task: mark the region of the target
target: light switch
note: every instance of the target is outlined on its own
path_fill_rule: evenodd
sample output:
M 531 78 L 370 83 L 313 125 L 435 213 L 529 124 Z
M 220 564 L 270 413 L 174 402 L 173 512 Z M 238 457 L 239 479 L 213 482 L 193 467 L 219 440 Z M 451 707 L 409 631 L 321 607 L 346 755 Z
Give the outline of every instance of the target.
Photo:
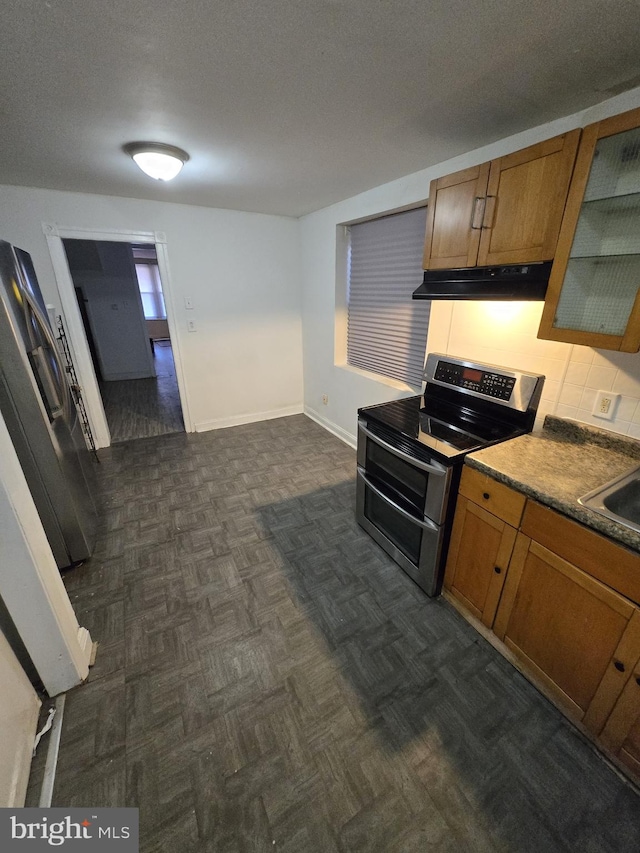
M 193 301 L 191 297 L 186 297 L 185 295 L 184 299 L 185 309 L 189 309 L 187 310 L 193 309 Z

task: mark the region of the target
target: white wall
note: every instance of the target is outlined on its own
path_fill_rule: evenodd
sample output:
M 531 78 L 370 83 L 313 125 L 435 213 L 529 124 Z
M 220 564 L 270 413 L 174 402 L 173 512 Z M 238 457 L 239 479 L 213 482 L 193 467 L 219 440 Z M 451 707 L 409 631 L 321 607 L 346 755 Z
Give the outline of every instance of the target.
M 340 364 L 341 341 L 336 339 L 336 305 L 338 309 L 338 335 L 345 333 L 340 323 L 343 238 L 341 224 L 376 216 L 426 201 L 431 179 L 495 158 L 566 131 L 640 105 L 639 88 L 583 112 L 534 128 L 390 183 L 304 217 L 301 221 L 301 265 L 303 273 L 303 335 L 305 411 L 347 441 L 355 442 L 357 408 L 419 392 L 399 383 L 390 382 Z M 622 354 L 539 340 L 536 336 L 542 308 L 541 303 L 500 304 L 492 303 L 433 302 L 426 351 L 440 351 L 545 374 L 547 379 L 539 414 L 551 412 L 594 423 L 604 428 L 640 437 L 640 354 Z M 612 422 L 590 416 L 594 396 L 597 389 L 619 391 L 623 396 Z M 322 395 L 328 395 L 328 405 L 322 403 Z
M 51 259 L 41 223 L 98 230 L 158 231 L 165 232 L 173 288 L 167 309 L 176 319 L 190 413 L 197 430 L 224 426 L 302 410 L 301 306 L 297 221 L 289 218 L 156 202 L 8 186 L 0 187 L 0 237 L 30 251 L 46 300 L 60 306 Z M 198 331 L 187 333 L 187 319 L 194 318 Z M 191 296 L 195 308 L 187 312 L 183 297 Z

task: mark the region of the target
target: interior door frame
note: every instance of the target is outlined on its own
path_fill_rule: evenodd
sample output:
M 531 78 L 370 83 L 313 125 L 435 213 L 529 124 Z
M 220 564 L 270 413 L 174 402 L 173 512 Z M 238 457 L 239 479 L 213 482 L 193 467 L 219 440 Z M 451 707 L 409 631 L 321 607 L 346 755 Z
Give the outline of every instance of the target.
M 155 246 L 163 292 L 184 424 L 186 432 L 193 432 L 194 428 L 188 404 L 186 384 L 177 326 L 175 320 L 175 299 L 169 264 L 166 234 L 157 230 L 153 232 L 88 228 L 59 225 L 55 223 L 42 223 L 52 262 L 68 338 L 73 357 L 96 447 L 110 446 L 111 437 L 82 319 L 62 239 L 75 239 L 131 243 L 151 243 Z

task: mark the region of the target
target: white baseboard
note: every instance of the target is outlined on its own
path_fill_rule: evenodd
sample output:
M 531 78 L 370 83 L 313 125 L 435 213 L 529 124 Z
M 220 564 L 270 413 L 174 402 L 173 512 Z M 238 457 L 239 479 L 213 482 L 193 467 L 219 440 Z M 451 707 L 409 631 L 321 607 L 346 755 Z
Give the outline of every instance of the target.
M 304 413 L 313 420 L 350 446 L 355 449 L 357 445 L 357 440 L 355 435 L 353 435 L 323 416 L 312 408 L 305 406 Z
M 296 405 L 266 412 L 258 412 L 245 415 L 217 419 L 200 422 L 194 424 L 195 432 L 205 432 L 210 430 L 226 428 L 252 423 L 260 421 L 274 419 L 303 413 L 303 407 L 301 403 Z
M 113 381 L 121 381 L 139 379 L 147 379 L 156 378 L 156 374 L 145 371 L 144 372 L 138 371 L 133 371 L 135 372 L 113 373 L 102 377 L 104 382 Z

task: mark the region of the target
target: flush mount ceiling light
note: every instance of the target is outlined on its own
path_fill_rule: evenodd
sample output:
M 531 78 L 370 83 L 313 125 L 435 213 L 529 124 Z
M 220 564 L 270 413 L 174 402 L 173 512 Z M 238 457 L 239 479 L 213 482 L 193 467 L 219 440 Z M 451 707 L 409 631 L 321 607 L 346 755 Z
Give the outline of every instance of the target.
M 163 143 L 141 142 L 133 142 L 123 146 L 124 152 L 131 156 L 141 170 L 154 179 L 168 182 L 177 176 L 185 162 L 190 159 L 188 153 L 177 147 Z

